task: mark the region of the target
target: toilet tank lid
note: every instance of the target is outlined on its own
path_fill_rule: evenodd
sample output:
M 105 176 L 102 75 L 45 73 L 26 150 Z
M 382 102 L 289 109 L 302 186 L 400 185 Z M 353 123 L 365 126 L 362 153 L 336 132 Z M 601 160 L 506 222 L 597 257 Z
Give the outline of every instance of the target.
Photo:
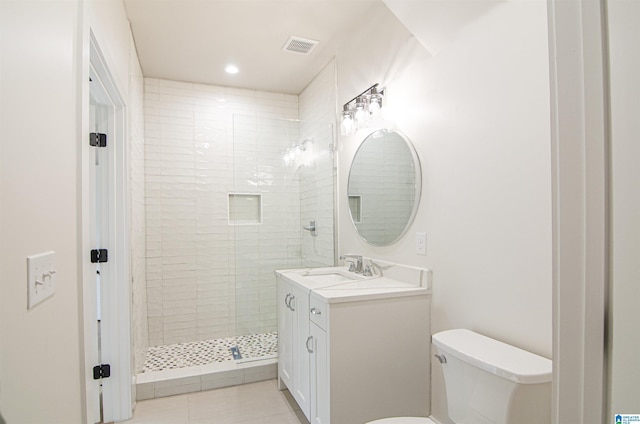
M 437 333 L 432 336 L 433 344 L 438 347 L 441 353 L 449 354 L 472 365 L 494 374 L 521 384 L 532 384 L 550 382 L 552 377 L 552 361 L 548 359 L 466 329 L 455 329 Z

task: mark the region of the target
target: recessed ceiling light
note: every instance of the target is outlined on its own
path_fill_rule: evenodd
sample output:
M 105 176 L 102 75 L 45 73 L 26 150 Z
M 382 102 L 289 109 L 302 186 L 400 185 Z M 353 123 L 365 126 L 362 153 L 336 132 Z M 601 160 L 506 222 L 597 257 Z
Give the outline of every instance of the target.
M 237 74 L 239 71 L 238 67 L 232 64 L 226 66 L 225 71 L 230 74 Z

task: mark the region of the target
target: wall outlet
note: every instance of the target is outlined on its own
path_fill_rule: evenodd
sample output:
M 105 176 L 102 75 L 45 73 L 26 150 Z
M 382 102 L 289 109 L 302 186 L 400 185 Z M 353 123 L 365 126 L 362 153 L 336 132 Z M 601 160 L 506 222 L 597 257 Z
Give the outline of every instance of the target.
M 425 255 L 426 255 L 426 233 L 416 233 L 416 254 Z
M 27 257 L 28 297 L 28 309 L 30 309 L 55 293 L 55 277 L 56 271 L 54 265 L 55 252 L 51 251 Z

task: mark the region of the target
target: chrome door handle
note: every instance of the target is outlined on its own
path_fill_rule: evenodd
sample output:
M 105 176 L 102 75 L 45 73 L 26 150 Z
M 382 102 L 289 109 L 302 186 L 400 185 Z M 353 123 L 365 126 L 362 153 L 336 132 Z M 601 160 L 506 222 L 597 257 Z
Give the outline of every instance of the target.
M 307 339 L 306 344 L 306 348 L 308 352 L 308 353 L 312 354 L 313 352 L 312 348 L 309 347 L 309 342 L 313 341 L 313 336 L 309 336 Z
M 291 294 L 289 293 L 287 293 L 286 297 L 285 295 L 285 299 L 284 301 L 286 307 L 290 309 L 289 301 L 290 301 Z
M 317 315 L 321 315 L 322 313 L 321 311 L 314 307 L 315 308 L 311 308 L 310 312 L 313 314 Z

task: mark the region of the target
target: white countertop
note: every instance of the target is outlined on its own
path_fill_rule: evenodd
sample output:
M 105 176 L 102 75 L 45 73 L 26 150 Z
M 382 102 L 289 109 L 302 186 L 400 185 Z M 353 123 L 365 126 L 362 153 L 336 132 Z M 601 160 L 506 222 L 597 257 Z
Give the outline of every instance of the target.
M 372 277 L 365 277 L 360 274 L 353 273 L 348 271 L 347 267 L 324 267 L 322 268 L 309 268 L 282 270 L 276 270 L 275 273 L 284 277 L 296 284 L 301 288 L 309 291 L 354 281 L 359 281 Z M 334 276 L 336 278 L 327 278 Z
M 312 268 L 276 271 L 276 273 L 309 292 L 315 297 L 326 303 L 336 303 L 406 296 L 423 295 L 431 295 L 430 287 L 420 287 L 420 281 L 407 282 L 381 276 L 365 276 L 348 271 L 346 267 L 328 267 L 326 268 Z

